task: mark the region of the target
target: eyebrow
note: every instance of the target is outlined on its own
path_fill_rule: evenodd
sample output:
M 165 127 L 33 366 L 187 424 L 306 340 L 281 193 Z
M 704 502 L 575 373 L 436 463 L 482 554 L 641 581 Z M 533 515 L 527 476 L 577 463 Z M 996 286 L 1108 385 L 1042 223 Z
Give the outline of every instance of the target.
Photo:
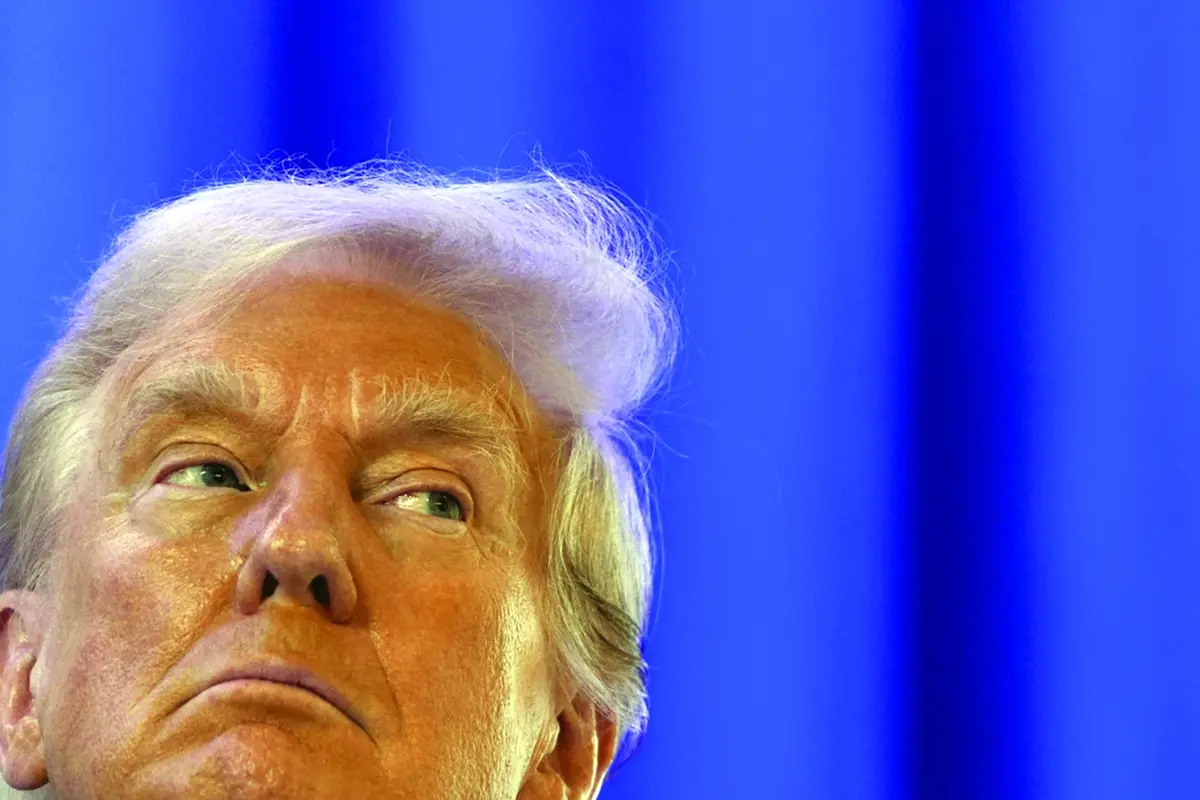
M 424 439 L 449 439 L 466 445 L 497 461 L 506 474 L 514 478 L 524 474 L 516 443 L 514 426 L 501 411 L 497 394 L 478 395 L 412 378 L 359 381 L 352 376 L 352 433 L 367 441 L 398 434 Z M 268 429 L 261 381 L 275 382 L 278 378 L 266 371 L 243 372 L 220 362 L 188 361 L 180 364 L 136 387 L 121 412 L 116 441 L 123 450 L 130 439 L 154 417 L 166 413 L 178 413 L 190 418 L 207 416 L 240 420 L 252 427 Z M 367 408 L 359 408 L 358 397 L 365 386 L 377 388 L 377 392 Z

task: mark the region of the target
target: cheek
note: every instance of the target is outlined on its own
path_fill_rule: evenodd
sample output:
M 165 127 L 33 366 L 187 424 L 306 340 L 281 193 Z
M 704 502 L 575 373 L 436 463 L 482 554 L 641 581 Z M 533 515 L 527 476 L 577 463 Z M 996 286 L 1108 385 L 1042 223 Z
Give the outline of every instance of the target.
M 206 555 L 193 544 L 169 543 L 114 528 L 102 536 L 83 543 L 65 573 L 59 602 L 61 609 L 47 654 L 51 718 L 48 725 L 71 743 L 99 741 L 117 735 L 111 710 L 115 708 L 127 709 L 147 694 L 186 648 L 195 632 L 200 630 L 211 597 L 214 576 L 222 574 L 219 554 Z M 136 725 L 138 720 L 123 716 L 126 725 Z M 86 730 L 101 724 L 106 732 Z M 196 576 L 210 576 L 202 584 Z
M 411 574 L 395 582 L 392 591 L 374 593 L 372 628 L 375 644 L 400 708 L 402 727 L 410 733 L 453 727 L 459 736 L 440 736 L 440 740 L 488 742 L 498 737 L 519 747 L 529 737 L 519 732 L 523 728 L 539 727 L 548 713 L 552 695 L 540 612 L 535 605 L 525 577 L 510 570 L 485 566 L 476 571 L 447 573 L 433 571 Z

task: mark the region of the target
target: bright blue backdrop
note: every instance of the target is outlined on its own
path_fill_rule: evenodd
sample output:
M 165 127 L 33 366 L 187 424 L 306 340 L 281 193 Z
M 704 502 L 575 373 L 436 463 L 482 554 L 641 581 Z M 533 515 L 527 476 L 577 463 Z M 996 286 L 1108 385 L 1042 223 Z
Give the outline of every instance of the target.
M 607 798 L 1200 798 L 1200 4 L 1146 0 L 999 1 L 721 0 L 415 0 L 387 3 L 238 0 L 103 3 L 13 1 L 0 9 L 0 411 L 6 413 L 55 332 L 63 298 L 88 274 L 122 217 L 212 176 L 238 157 L 304 153 L 318 165 L 345 165 L 392 151 L 447 169 L 524 165 L 536 144 L 552 164 L 583 161 L 653 211 L 672 250 L 687 339 L 677 377 L 652 417 L 663 439 L 657 461 L 665 553 L 657 611 L 648 643 L 652 720 L 639 752 L 613 776 Z

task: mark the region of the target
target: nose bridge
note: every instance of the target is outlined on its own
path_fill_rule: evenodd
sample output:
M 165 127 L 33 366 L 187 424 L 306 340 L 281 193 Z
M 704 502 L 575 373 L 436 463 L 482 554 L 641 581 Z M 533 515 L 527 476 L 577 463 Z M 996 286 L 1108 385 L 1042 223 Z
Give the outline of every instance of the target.
M 295 469 L 279 476 L 262 502 L 258 513 L 251 514 L 243 521 L 240 551 L 245 552 L 245 538 L 250 540 L 247 556 L 238 577 L 237 604 L 242 613 L 253 614 L 267 602 L 310 606 L 341 623 L 350 618 L 356 604 L 356 589 L 348 567 L 341 522 L 342 512 L 336 484 L 318 471 Z

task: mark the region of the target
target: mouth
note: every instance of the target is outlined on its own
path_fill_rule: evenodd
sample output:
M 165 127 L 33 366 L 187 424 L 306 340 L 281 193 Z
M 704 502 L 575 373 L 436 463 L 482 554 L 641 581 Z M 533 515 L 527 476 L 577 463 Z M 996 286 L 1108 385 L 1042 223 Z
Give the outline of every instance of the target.
M 336 708 L 360 728 L 366 730 L 363 720 L 356 712 L 345 696 L 331 684 L 305 669 L 282 664 L 263 663 L 231 668 L 221 672 L 205 686 L 204 690 L 223 684 L 238 682 L 264 682 L 297 688 L 317 696 Z

